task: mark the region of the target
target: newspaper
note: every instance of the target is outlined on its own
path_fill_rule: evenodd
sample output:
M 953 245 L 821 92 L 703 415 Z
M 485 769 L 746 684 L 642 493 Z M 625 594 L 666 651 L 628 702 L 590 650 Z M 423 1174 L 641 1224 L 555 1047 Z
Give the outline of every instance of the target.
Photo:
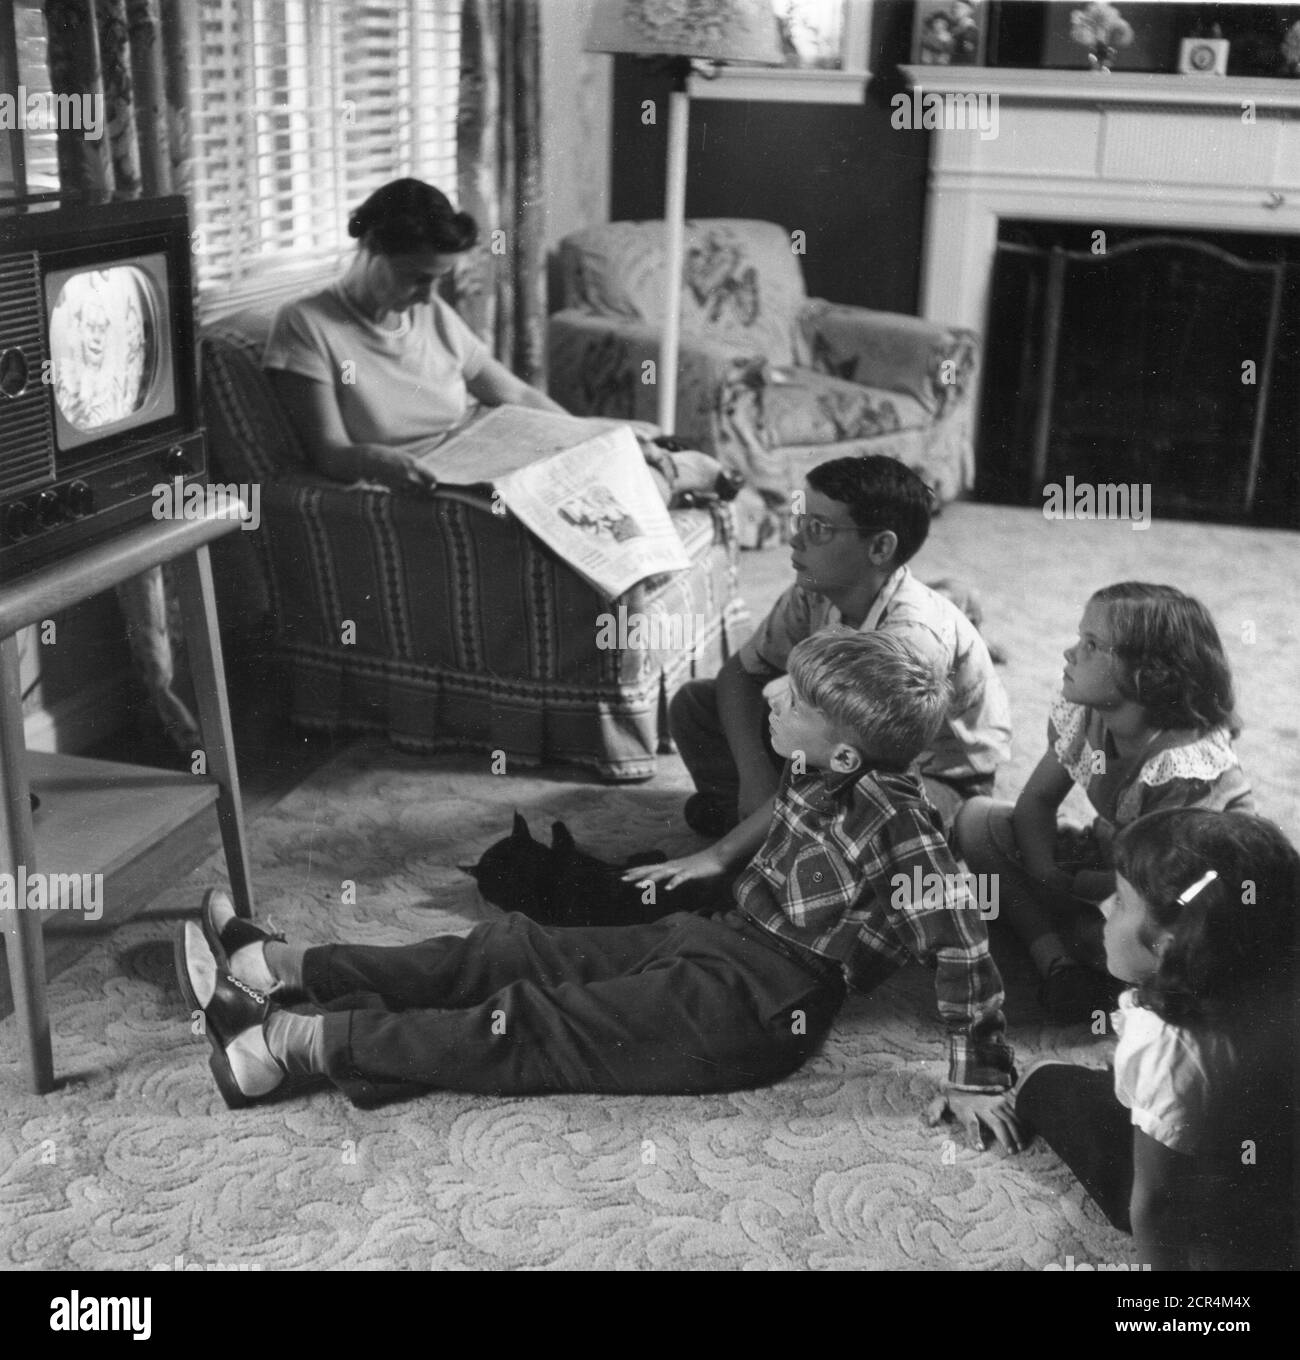
M 626 422 L 579 418 L 508 405 L 494 408 L 419 458 L 441 482 L 464 485 L 490 483 L 506 507 L 580 575 L 611 600 L 649 576 L 690 568 L 690 561 L 648 469 L 632 429 Z

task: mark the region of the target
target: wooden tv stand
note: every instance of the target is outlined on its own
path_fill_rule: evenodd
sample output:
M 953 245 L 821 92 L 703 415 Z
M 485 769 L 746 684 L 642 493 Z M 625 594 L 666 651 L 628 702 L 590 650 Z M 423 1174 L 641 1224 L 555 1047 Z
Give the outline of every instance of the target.
M 168 856 L 169 846 L 215 803 L 234 901 L 240 915 L 252 915 L 253 903 L 208 544 L 240 527 L 236 517 L 210 514 L 201 519 L 153 521 L 0 587 L 0 870 L 16 886 L 22 873 L 103 874 L 104 922 L 114 917 L 114 903 L 131 900 Z M 23 728 L 17 632 L 164 562 L 174 562 L 207 769 L 206 776 L 62 756 L 27 754 Z M 44 928 L 72 931 L 92 925 L 77 912 L 0 910 L 26 1077 L 34 1092 L 48 1092 L 55 1084 L 45 986 Z M 29 793 L 34 789 L 43 802 L 34 826 Z

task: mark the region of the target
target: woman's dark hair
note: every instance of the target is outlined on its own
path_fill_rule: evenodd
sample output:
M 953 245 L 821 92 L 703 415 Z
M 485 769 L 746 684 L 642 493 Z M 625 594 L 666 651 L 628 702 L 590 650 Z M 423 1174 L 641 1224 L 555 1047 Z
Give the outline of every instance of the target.
M 1138 1001 L 1174 1025 L 1206 1020 L 1231 1024 L 1234 1017 L 1271 998 L 1294 999 L 1297 979 L 1297 923 L 1300 917 L 1300 856 L 1276 826 L 1252 814 L 1191 808 L 1156 811 L 1128 825 L 1114 841 L 1115 871 L 1137 890 L 1157 928 L 1173 935 L 1152 976 L 1138 987 Z M 1217 875 L 1182 902 L 1178 901 L 1210 871 Z
M 845 504 L 851 517 L 861 530 L 886 528 L 894 532 L 898 541 L 892 565 L 901 566 L 911 559 L 923 544 L 928 534 L 934 498 L 930 489 L 920 477 L 895 459 L 880 454 L 838 458 L 817 465 L 807 475 L 808 484 L 821 494 Z
M 369 250 L 382 255 L 411 254 L 431 250 L 441 253 L 456 253 L 470 249 L 477 241 L 478 225 L 469 214 L 457 212 L 444 194 L 432 186 L 410 177 L 389 182 L 370 195 L 348 218 L 348 232 Z
M 1225 725 L 1234 737 L 1240 732 L 1230 668 L 1213 618 L 1200 602 L 1171 586 L 1138 582 L 1122 582 L 1096 591 L 1091 600 L 1106 606 L 1115 652 L 1129 672 L 1117 680 L 1121 695 L 1142 705 L 1151 724 L 1162 729 L 1191 729 L 1200 734 Z

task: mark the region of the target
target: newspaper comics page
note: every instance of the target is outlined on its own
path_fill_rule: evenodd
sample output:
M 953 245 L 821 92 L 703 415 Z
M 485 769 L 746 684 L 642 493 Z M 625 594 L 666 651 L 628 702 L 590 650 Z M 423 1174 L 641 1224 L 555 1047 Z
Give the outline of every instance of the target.
M 625 426 L 617 426 L 498 480 L 496 487 L 507 506 L 542 540 L 605 595 L 615 598 L 648 576 L 689 568 L 690 561 L 650 474 L 633 433 Z
M 572 417 L 515 406 L 496 407 L 420 459 L 443 483 L 467 485 L 491 482 L 507 507 L 540 539 L 603 594 L 613 599 L 648 576 L 690 568 L 690 561 L 648 469 L 634 433 L 626 422 Z

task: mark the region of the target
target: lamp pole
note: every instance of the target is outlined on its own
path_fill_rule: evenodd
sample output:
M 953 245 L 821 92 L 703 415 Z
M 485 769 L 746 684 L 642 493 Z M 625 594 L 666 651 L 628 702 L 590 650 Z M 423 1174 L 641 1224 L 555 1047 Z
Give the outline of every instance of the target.
M 672 87 L 669 100 L 667 174 L 665 200 L 666 251 L 664 276 L 666 289 L 664 324 L 656 382 L 658 393 L 657 423 L 665 435 L 675 431 L 677 382 L 680 344 L 681 291 L 683 282 L 685 205 L 689 110 L 688 79 L 692 69 L 690 58 L 677 58 L 671 62 Z

